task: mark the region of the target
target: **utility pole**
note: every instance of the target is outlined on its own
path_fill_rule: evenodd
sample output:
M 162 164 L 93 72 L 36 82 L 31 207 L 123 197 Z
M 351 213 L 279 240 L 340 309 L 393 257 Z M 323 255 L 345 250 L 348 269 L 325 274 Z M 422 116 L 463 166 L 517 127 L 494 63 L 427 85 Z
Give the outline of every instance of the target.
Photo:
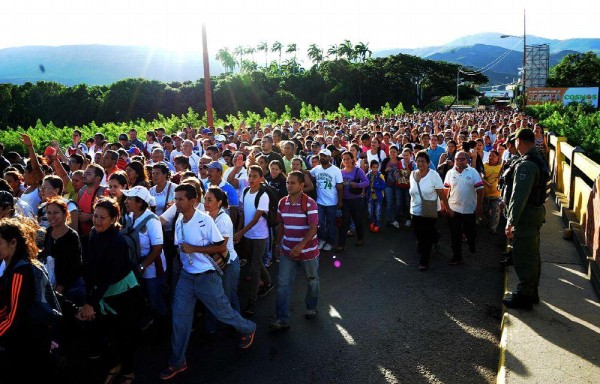
M 456 91 L 456 105 L 460 104 L 459 103 L 459 85 L 460 77 L 459 79 L 460 71 L 460 67 L 457 68 Z
M 202 24 L 202 33 L 203 55 L 204 78 L 205 92 L 205 99 L 207 118 L 207 127 L 214 127 L 213 119 L 212 108 L 212 100 L 211 83 L 208 54 L 207 45 L 206 29 L 205 24 Z

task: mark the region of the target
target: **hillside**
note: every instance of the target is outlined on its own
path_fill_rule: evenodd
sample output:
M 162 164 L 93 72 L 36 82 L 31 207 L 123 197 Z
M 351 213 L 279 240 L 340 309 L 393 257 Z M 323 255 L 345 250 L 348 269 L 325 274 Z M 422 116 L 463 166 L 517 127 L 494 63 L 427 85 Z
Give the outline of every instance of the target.
M 523 53 L 496 46 L 492 46 L 480 44 L 470 46 L 453 48 L 443 52 L 437 53 L 427 57 L 428 59 L 462 64 L 466 67 L 479 69 L 483 68 L 488 69 L 484 72 L 490 79 L 490 85 L 505 84 L 518 76 L 518 68 L 522 67 L 523 59 Z M 563 57 L 570 53 L 578 53 L 574 51 L 562 51 L 550 54 L 550 67 L 559 63 Z

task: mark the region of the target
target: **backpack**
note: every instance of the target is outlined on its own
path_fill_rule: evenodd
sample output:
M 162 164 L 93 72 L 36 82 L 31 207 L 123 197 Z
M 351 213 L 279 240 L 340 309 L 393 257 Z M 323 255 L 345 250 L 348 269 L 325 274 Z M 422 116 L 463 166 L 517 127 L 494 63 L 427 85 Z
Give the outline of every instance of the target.
M 265 183 L 261 183 L 260 187 L 256 195 L 255 202 L 255 208 L 258 208 L 258 206 L 260 199 L 264 193 L 267 193 L 269 200 L 269 213 L 263 213 L 269 227 L 276 227 L 278 224 L 277 215 L 278 201 L 278 196 L 276 191 L 271 187 Z M 246 187 L 243 192 L 244 200 L 246 195 L 250 189 L 250 187 Z
M 308 195 L 304 193 L 302 193 L 300 201 L 301 205 L 301 209 L 302 211 L 306 216 L 308 219 Z M 283 197 L 280 201 L 278 206 L 279 212 L 283 212 L 283 208 L 287 202 L 289 198 L 289 194 L 288 196 Z
M 29 264 L 32 271 L 32 275 L 34 279 L 35 287 L 34 301 L 28 311 L 28 320 L 32 325 L 39 326 L 54 326 L 62 316 L 61 308 L 53 288 L 49 279 L 48 274 L 43 266 L 39 266 L 22 259 L 17 261 L 13 269 Z
M 551 185 L 551 176 L 549 166 L 546 161 L 538 156 L 526 154 L 522 157 L 522 161 L 531 161 L 536 165 L 539 171 L 539 179 L 537 183 L 533 185 L 531 192 L 529 196 L 528 202 L 537 207 L 544 205 L 550 193 Z
M 120 232 L 123 235 L 128 246 L 129 253 L 128 254 L 131 265 L 138 280 L 142 277 L 137 274 L 139 274 L 137 266 L 140 264 L 142 259 L 139 235 L 140 230 L 145 226 L 147 222 L 153 219 L 160 220 L 156 214 L 151 213 L 138 223 L 135 223 L 128 215 L 126 218 L 126 223 Z

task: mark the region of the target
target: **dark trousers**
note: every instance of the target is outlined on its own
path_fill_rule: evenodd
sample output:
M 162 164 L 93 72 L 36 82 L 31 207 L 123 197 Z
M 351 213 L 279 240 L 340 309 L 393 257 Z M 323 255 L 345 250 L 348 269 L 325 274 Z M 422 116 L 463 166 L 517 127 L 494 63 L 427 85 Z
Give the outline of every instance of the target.
M 134 355 L 139 343 L 140 317 L 143 306 L 143 297 L 141 288 L 138 286 L 116 296 L 105 298 L 106 302 L 117 314 L 108 314 L 104 320 L 106 328 L 111 340 L 111 367 L 121 364 L 121 370 L 122 374 L 128 374 L 133 373 L 134 367 Z
M 412 223 L 417 240 L 417 250 L 420 256 L 419 265 L 428 266 L 432 247 L 437 238 L 437 231 L 435 226 L 436 224 L 437 218 L 428 218 L 414 215 L 412 218 Z
M 343 205 L 342 209 L 343 217 L 343 223 L 338 232 L 339 239 L 339 246 L 344 248 L 347 235 L 351 222 L 354 222 L 356 231 L 357 240 L 362 240 L 364 236 L 363 220 L 364 210 L 363 198 L 356 198 L 354 199 L 343 199 Z
M 462 260 L 462 233 L 466 235 L 469 246 L 474 248 L 476 237 L 476 218 L 475 214 L 463 214 L 455 212 L 453 217 L 449 218 L 449 221 L 451 233 L 451 245 L 453 253 L 453 258 L 456 260 Z

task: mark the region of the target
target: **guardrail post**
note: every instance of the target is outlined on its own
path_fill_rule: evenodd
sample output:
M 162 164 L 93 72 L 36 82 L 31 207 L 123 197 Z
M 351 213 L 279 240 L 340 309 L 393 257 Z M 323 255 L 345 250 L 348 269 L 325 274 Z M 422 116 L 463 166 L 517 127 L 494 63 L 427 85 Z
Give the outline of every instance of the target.
M 570 163 L 571 167 L 570 182 L 569 205 L 569 209 L 575 211 L 575 180 L 579 173 L 579 171 L 575 165 L 575 153 L 584 153 L 584 150 L 580 146 L 576 146 L 573 151 L 571 156 Z
M 561 144 L 563 142 L 567 142 L 567 137 L 560 137 L 556 136 L 555 157 L 554 176 L 554 180 L 557 191 L 564 193 L 564 188 L 565 190 L 564 184 L 562 180 L 563 164 L 564 156 L 562 153 Z

